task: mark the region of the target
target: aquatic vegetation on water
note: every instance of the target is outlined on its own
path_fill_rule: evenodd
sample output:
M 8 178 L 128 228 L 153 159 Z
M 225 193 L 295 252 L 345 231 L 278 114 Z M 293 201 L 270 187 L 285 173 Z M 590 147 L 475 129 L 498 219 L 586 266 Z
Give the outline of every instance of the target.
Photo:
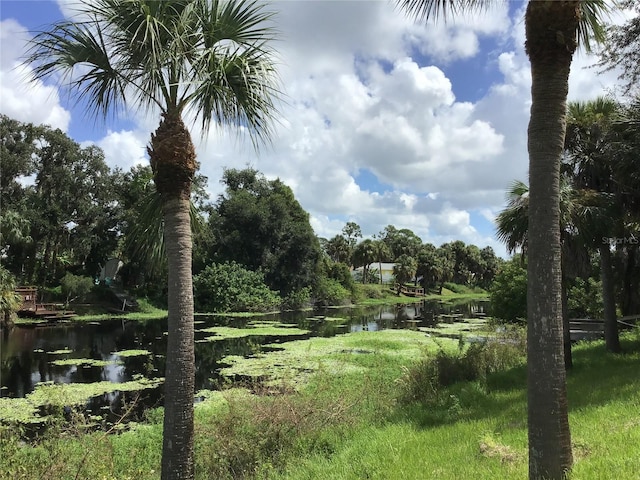
M 91 383 L 54 384 L 48 383 L 37 385 L 34 391 L 23 398 L 0 398 L 0 421 L 7 423 L 17 422 L 22 423 L 38 423 L 46 420 L 48 417 L 39 415 L 43 407 L 55 407 L 59 408 L 81 406 L 94 397 L 118 391 L 123 392 L 130 392 L 156 388 L 165 380 L 161 378 L 153 379 L 140 378 L 129 382 L 117 383 L 106 381 Z
M 67 359 L 61 359 L 50 362 L 52 364 L 58 366 L 81 366 L 100 367 L 104 367 L 108 365 L 115 365 L 123 363 L 119 361 L 104 360 L 100 360 L 85 358 L 69 358 Z
M 322 316 L 318 315 L 318 316 L 309 317 L 308 320 L 315 321 L 325 322 L 338 323 L 347 323 L 348 321 L 349 320 L 343 317 L 338 317 Z
M 372 332 L 357 332 L 330 338 L 315 337 L 307 340 L 294 341 L 281 344 L 266 345 L 277 350 L 255 355 L 248 358 L 237 356 L 225 356 L 221 362 L 230 366 L 221 369 L 220 373 L 227 377 L 246 377 L 265 380 L 266 383 L 279 384 L 287 384 L 295 387 L 306 383 L 311 374 L 320 371 L 335 374 L 351 372 L 364 372 L 374 364 L 377 356 L 395 357 L 399 360 L 407 360 L 419 357 L 425 348 L 439 348 L 435 341 L 423 333 L 405 330 L 384 330 Z
M 487 319 L 462 319 L 449 323 L 445 322 L 440 322 L 434 327 L 418 327 L 418 331 L 436 335 L 454 335 L 477 330 L 486 329 L 487 325 Z
M 131 350 L 127 350 L 112 352 L 113 355 L 116 355 L 120 357 L 129 357 L 142 356 L 151 355 L 151 353 L 153 353 L 148 350 L 140 349 L 141 350 L 133 349 L 129 349 Z
M 56 350 L 54 351 L 52 351 L 46 352 L 50 355 L 61 355 L 73 353 L 73 350 L 66 348 L 62 349 Z
M 212 333 L 216 335 L 207 337 L 204 341 L 217 341 L 236 338 L 243 338 L 253 336 L 265 336 L 272 337 L 293 336 L 304 336 L 310 334 L 310 331 L 298 328 L 294 326 L 276 326 L 265 324 L 259 324 L 246 328 L 240 328 L 217 326 L 200 330 L 201 332 Z

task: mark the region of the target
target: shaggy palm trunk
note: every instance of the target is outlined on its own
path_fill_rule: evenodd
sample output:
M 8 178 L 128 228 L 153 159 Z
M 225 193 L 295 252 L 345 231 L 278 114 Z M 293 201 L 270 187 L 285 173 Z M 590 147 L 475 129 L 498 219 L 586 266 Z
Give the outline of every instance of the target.
M 529 164 L 528 295 L 528 331 L 527 335 L 529 472 L 529 479 L 563 479 L 573 463 L 568 415 L 563 338 L 561 286 L 561 250 L 560 237 L 559 174 L 566 127 L 566 100 L 568 92 L 568 79 L 572 57 L 576 47 L 576 36 L 580 7 L 578 1 L 529 1 L 526 13 L 526 49 L 531 63 L 532 85 L 532 104 L 528 135 Z
M 168 332 L 167 355 L 164 390 L 164 417 L 161 479 L 194 479 L 193 445 L 194 441 L 193 410 L 195 380 L 192 269 L 192 243 L 189 210 L 191 183 L 196 169 L 195 152 L 189 133 L 178 114 L 166 114 L 152 138 L 149 153 L 157 189 L 161 196 L 163 205 L 165 246 L 168 260 Z
M 604 317 L 604 329 L 606 350 L 618 354 L 621 350 L 616 315 L 615 298 L 610 246 L 608 243 L 604 243 L 599 246 L 600 256 L 600 265 L 603 297 Z

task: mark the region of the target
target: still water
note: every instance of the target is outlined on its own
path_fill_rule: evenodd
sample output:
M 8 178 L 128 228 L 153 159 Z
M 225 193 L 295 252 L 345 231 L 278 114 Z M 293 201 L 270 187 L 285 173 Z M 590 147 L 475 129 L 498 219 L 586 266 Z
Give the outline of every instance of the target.
M 129 381 L 140 375 L 149 378 L 162 377 L 165 369 L 166 355 L 166 319 L 142 322 L 115 319 L 96 323 L 73 323 L 49 327 L 18 326 L 2 332 L 0 344 L 0 397 L 22 397 L 31 392 L 39 382 L 67 383 L 84 383 L 107 381 L 119 383 Z M 308 336 L 331 336 L 348 332 L 401 328 L 414 328 L 418 326 L 433 326 L 435 317 L 440 314 L 460 313 L 466 318 L 477 312 L 487 312 L 487 302 L 473 302 L 454 305 L 423 301 L 412 305 L 333 309 L 322 312 L 293 312 L 241 319 L 216 316 L 196 316 L 196 389 L 215 388 L 222 357 L 229 355 L 249 355 L 256 352 L 262 344 L 284 341 L 288 338 L 262 337 L 239 338 L 212 342 L 199 341 L 212 334 L 200 330 L 213 326 L 244 327 L 248 322 L 273 321 L 296 325 L 311 332 Z M 76 358 L 102 360 L 100 366 L 55 364 L 56 360 Z M 310 318 L 317 314 L 345 318 L 345 323 L 321 322 Z M 150 354 L 125 357 L 114 352 L 134 349 L 145 350 Z

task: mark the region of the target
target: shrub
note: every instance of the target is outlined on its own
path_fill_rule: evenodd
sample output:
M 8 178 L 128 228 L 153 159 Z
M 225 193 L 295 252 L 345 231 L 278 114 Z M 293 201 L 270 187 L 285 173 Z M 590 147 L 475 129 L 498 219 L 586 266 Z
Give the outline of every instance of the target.
M 402 376 L 399 380 L 400 388 L 399 400 L 403 403 L 417 402 L 422 403 L 439 402 L 444 393 L 443 388 L 458 382 L 471 381 L 479 381 L 485 385 L 488 375 L 522 364 L 525 357 L 525 343 L 521 335 L 510 334 L 499 338 L 472 344 L 466 348 L 461 340 L 460 347 L 455 351 L 447 351 L 440 347 L 436 354 L 426 356 L 410 367 L 406 368 Z
M 524 266 L 519 258 L 515 257 L 511 261 L 505 262 L 496 275 L 489 290 L 489 294 L 491 306 L 491 310 L 494 317 L 511 322 L 526 319 L 527 311 L 527 275 L 526 266 Z
M 227 412 L 211 417 L 211 424 L 203 428 L 196 423 L 196 447 L 200 454 L 196 455 L 197 467 L 204 478 L 229 479 L 250 478 L 267 478 L 272 471 L 282 466 L 288 454 L 297 449 L 302 449 L 308 452 L 332 450 L 330 428 L 350 424 L 354 421 L 351 403 L 341 397 L 327 401 L 326 397 L 284 392 L 273 397 L 267 389 L 264 395 L 241 397 L 227 396 Z
M 286 309 L 292 310 L 296 310 L 301 309 L 310 304 L 311 290 L 308 286 L 299 290 L 290 293 L 283 299 L 281 308 Z
M 383 291 L 383 287 L 379 285 L 374 285 L 367 284 L 363 285 L 359 285 L 357 288 L 359 297 L 370 299 L 377 299 L 384 298 L 385 294 Z
M 210 265 L 193 278 L 194 290 L 194 301 L 196 310 L 204 312 L 227 312 L 231 311 L 240 312 L 248 311 L 253 312 L 268 311 L 279 307 L 281 300 L 277 292 L 270 290 L 264 282 L 264 277 L 262 273 L 248 270 L 241 265 L 233 262 Z
M 590 277 L 586 280 L 577 277 L 568 288 L 568 314 L 570 318 L 603 318 L 603 312 L 602 287 L 601 281 Z
M 353 277 L 351 271 L 347 265 L 343 263 L 329 261 L 325 263 L 326 277 L 336 280 L 347 290 L 353 290 L 355 282 Z
M 316 303 L 319 303 L 327 305 L 342 305 L 350 302 L 351 294 L 339 281 L 329 278 L 320 278 L 317 283 L 314 294 L 315 294 Z
M 67 272 L 61 281 L 61 286 L 62 294 L 66 297 L 65 301 L 66 305 L 75 300 L 84 298 L 94 287 L 94 282 L 92 278 L 84 276 L 80 276 Z

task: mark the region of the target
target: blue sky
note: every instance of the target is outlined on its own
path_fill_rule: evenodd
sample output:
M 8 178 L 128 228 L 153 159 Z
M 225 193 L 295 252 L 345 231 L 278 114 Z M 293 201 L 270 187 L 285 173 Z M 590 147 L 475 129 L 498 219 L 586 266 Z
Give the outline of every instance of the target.
M 237 140 L 233 132 L 211 130 L 201 143 L 198 128 L 193 129 L 202 173 L 208 177 L 212 199 L 220 192 L 221 169 L 253 166 L 271 178 L 279 177 L 290 186 L 309 215 L 317 235 L 329 238 L 340 232 L 347 220 L 359 223 L 366 238 L 383 230 L 386 225 L 411 229 L 423 239 L 436 245 L 457 239 L 483 247 L 488 245 L 504 256 L 504 247 L 495 239 L 493 219 L 504 205 L 504 192 L 514 179 L 527 180 L 526 132 L 530 99 L 529 63 L 524 53 L 523 2 L 497 3 L 489 12 L 439 24 L 418 24 L 405 17 L 386 0 L 354 1 L 279 0 L 270 2 L 281 37 L 277 47 L 285 102 L 281 106 L 273 145 L 256 153 L 246 140 Z M 77 0 L 0 0 L 0 112 L 22 121 L 46 123 L 63 130 L 80 143 L 95 143 L 104 149 L 108 164 L 126 169 L 145 161 L 145 147 L 158 122 L 157 112 L 146 115 L 132 112 L 120 119 L 94 123 L 53 83 L 26 84 L 29 68 L 21 60 L 32 31 L 71 15 Z M 595 69 L 585 69 L 596 60 L 582 53 L 575 58 L 570 81 L 570 99 L 590 99 L 616 88 L 616 72 L 599 75 Z

